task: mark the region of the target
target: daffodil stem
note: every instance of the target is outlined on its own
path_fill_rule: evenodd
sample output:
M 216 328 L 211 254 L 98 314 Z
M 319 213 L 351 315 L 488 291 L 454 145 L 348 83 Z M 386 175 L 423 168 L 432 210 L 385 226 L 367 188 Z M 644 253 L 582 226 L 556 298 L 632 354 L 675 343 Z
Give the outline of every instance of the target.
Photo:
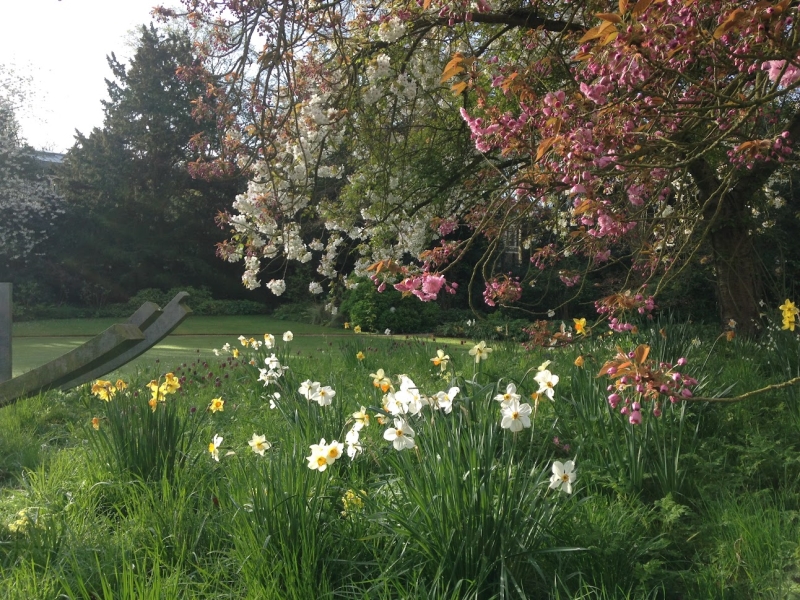
M 696 397 L 686 398 L 687 401 L 701 401 L 712 402 L 729 403 L 738 402 L 768 391 L 780 389 L 793 386 L 800 383 L 800 377 L 796 377 L 789 380 L 776 384 L 772 384 L 760 389 L 754 390 L 738 396 L 732 397 Z

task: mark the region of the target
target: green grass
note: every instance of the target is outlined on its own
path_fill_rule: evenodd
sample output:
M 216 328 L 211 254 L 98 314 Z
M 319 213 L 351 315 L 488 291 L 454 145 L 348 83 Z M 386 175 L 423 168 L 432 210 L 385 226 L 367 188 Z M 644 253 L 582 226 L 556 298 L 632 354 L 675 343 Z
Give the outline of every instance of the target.
M 309 353 L 328 343 L 330 339 L 353 336 L 353 332 L 306 324 L 277 320 L 259 316 L 251 317 L 198 317 L 190 316 L 165 340 L 112 375 L 129 375 L 139 369 L 148 369 L 157 364 L 176 365 L 200 358 L 210 360 L 214 358 L 213 350 L 233 341 L 240 335 L 262 339 L 264 333 L 270 332 L 278 336 L 290 329 L 296 336 L 295 352 Z M 12 353 L 13 359 L 12 372 L 16 376 L 42 365 L 79 346 L 119 320 L 109 319 L 68 319 L 25 322 L 13 324 Z
M 169 354 L 128 374 L 129 387 L 107 404 L 91 395 L 88 387 L 27 399 L 0 410 L 0 598 L 239 598 L 446 599 L 791 598 L 800 595 L 800 394 L 792 387 L 732 405 L 679 404 L 636 428 L 607 404 L 606 379 L 595 374 L 617 351 L 648 342 L 657 361 L 689 357 L 686 372 L 699 378 L 703 395 L 714 395 L 733 385 L 741 392 L 795 376 L 800 368 L 798 337 L 776 330 L 759 342 L 694 340 L 691 326 L 667 325 L 665 341 L 655 329 L 556 349 L 524 350 L 512 343 L 496 343 L 488 360 L 476 366 L 466 344 L 334 333 L 326 338 L 289 323 L 248 329 L 249 318 L 238 323 L 207 321 L 204 335 L 177 336 L 176 351 L 190 350 L 181 363 L 171 363 Z M 407 420 L 415 432 L 415 449 L 396 451 L 385 438 L 383 395 L 371 381 L 382 368 L 399 390 L 399 373 L 411 377 L 423 395 L 460 387 L 451 414 L 425 406 Z M 533 378 L 545 358 L 559 378 L 553 402 L 540 402 L 529 427 L 514 435 L 501 427 L 497 394 L 513 382 L 525 402 L 538 387 Z M 312 444 L 345 440 L 357 409 L 364 406 L 372 420 L 359 434 L 363 451 L 353 460 L 343 455 L 321 472 L 307 468 Z M 145 384 L 170 369 L 183 379 L 182 388 L 151 413 Z M 548 488 L 553 460 L 576 460 L 577 476 L 572 495 Z M 235 337 L 293 330 L 296 339 L 270 350 L 243 348 Z M 296 391 L 307 378 L 337 391 L 329 407 L 305 399 Z M 273 351 L 288 370 L 267 388 L 259 379 L 258 368 Z M 230 343 L 241 355 L 196 354 L 184 340 Z M 253 434 L 265 435 L 272 446 L 260 457 L 247 445 Z M 444 374 L 430 362 L 437 348 L 445 348 L 452 360 Z M 217 463 L 207 448 L 215 434 L 223 438 Z M 224 411 L 208 413 L 211 398 L 224 398 Z M 583 370 L 573 364 L 577 353 L 586 358 Z

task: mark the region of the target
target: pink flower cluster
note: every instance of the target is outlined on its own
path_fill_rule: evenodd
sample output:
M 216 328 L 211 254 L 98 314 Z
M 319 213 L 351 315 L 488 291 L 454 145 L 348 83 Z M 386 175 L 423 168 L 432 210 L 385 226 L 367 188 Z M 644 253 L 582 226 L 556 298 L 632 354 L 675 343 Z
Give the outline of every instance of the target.
M 458 287 L 457 282 L 448 283 L 443 275 L 426 273 L 406 278 L 393 286 L 397 290 L 404 293 L 411 293 L 424 302 L 436 300 L 440 291 L 444 288 L 447 293 L 455 294 Z
M 498 302 L 502 305 L 512 303 L 518 301 L 522 295 L 522 289 L 517 276 L 513 278 L 505 275 L 494 278 L 486 282 L 483 294 L 484 300 L 487 305 L 494 307 Z
M 603 369 L 607 376 L 614 378 L 620 369 L 624 369 L 627 374 L 617 377 L 613 384 L 606 387 L 609 393 L 607 400 L 612 409 L 627 417 L 630 425 L 638 425 L 642 423 L 642 403 L 651 402 L 653 415 L 657 418 L 662 414 L 662 403 L 668 399 L 673 404 L 693 396 L 691 388 L 697 384 L 697 380 L 676 370 L 671 363 L 660 363 L 657 368 L 652 368 L 648 363 L 634 364 L 633 368 L 625 367 L 627 363 L 618 361 L 619 366 L 611 365 Z M 680 358 L 675 366 L 684 367 L 687 363 L 685 358 Z M 635 360 L 635 351 L 626 356 L 631 360 Z

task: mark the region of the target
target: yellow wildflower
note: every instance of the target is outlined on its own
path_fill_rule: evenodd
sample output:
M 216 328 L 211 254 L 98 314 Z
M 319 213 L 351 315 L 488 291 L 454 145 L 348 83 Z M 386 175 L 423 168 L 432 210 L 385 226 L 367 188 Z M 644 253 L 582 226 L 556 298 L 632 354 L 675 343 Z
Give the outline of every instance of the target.
M 220 397 L 218 398 L 213 398 L 209 407 L 209 409 L 212 413 L 224 411 L 224 400 Z

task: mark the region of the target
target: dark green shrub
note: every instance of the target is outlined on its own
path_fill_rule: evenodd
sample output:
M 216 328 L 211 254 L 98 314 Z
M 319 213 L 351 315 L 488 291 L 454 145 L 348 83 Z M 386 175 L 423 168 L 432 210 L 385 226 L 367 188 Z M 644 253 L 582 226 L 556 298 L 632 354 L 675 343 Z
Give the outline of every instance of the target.
M 349 290 L 345 295 L 340 310 L 353 325 L 359 325 L 365 331 L 373 331 L 382 332 L 388 328 L 393 333 L 416 333 L 433 331 L 440 319 L 440 307 L 434 302 L 422 302 L 415 297 L 403 297 L 401 293 L 389 287 L 380 294 L 370 280 L 363 280 L 355 289 Z

